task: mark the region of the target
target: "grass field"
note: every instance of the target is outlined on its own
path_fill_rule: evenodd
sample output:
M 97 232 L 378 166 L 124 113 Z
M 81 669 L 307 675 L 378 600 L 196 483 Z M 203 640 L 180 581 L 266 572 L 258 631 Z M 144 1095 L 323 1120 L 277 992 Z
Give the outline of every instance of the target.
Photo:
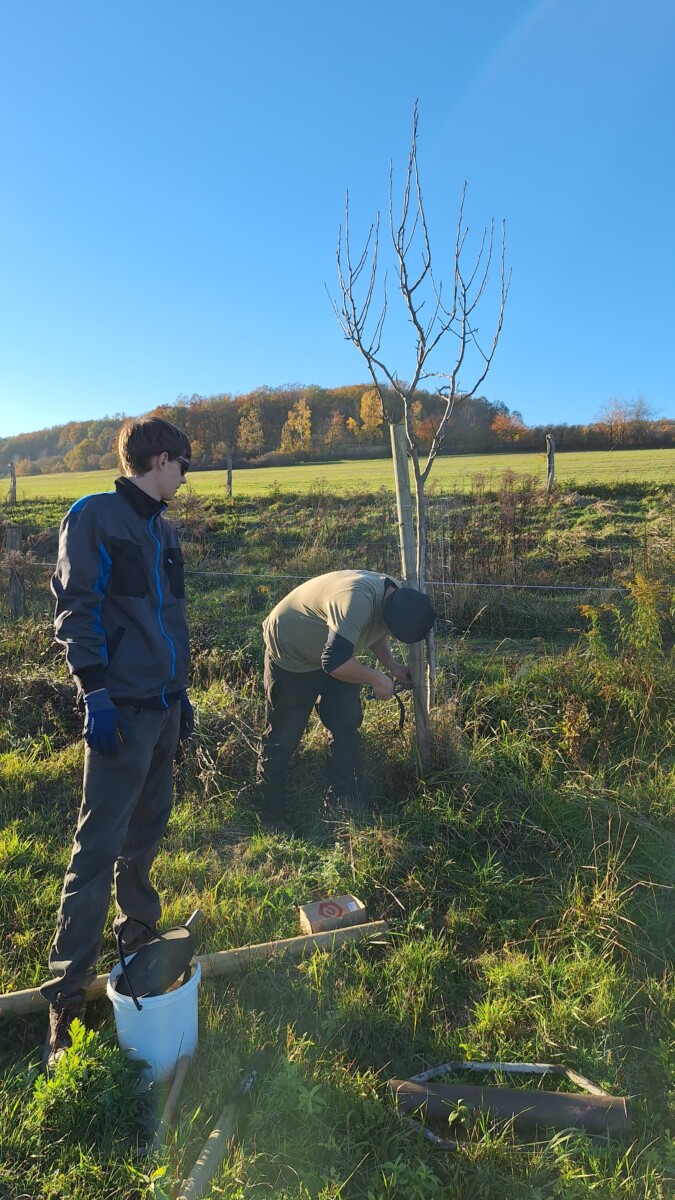
M 392 927 L 389 945 L 359 944 L 292 963 L 262 964 L 201 988 L 199 1052 L 185 1088 L 177 1134 L 156 1154 L 148 1146 L 166 1089 L 144 1092 L 116 1045 L 108 1001 L 90 1007 L 84 1034 L 49 1086 L 37 1074 L 44 1028 L 38 1016 L 0 1022 L 0 1198 L 11 1200 L 168 1200 L 252 1061 L 259 1063 L 262 1081 L 241 1119 L 238 1140 L 207 1194 L 208 1200 L 603 1200 L 669 1200 L 675 1190 L 675 714 L 673 671 L 675 541 L 672 496 L 664 491 L 624 495 L 614 479 L 598 485 L 598 496 L 562 492 L 552 505 L 532 490 L 514 490 L 496 477 L 493 495 L 476 486 L 444 516 L 433 562 L 464 578 L 632 585 L 627 597 L 489 590 L 439 592 L 439 702 L 434 714 L 434 763 L 425 780 L 418 780 L 410 718 L 399 734 L 396 706 L 365 701 L 365 773 L 361 808 L 349 816 L 324 812 L 326 739 L 313 720 L 291 772 L 292 837 L 264 833 L 257 826 L 247 797 L 263 715 L 261 619 L 291 581 L 344 563 L 394 570 L 396 545 L 392 498 L 379 495 L 337 496 L 315 488 L 295 497 L 268 492 L 230 506 L 221 495 L 183 499 L 175 510 L 186 554 L 197 734 L 176 776 L 176 806 L 154 871 L 169 925 L 201 906 L 200 953 L 295 934 L 298 903 L 351 890 Z M 0 990 L 32 987 L 42 978 L 79 800 L 82 763 L 80 724 L 60 652 L 52 643 L 47 567 L 30 586 L 30 617 L 10 623 L 0 575 Z M 458 1153 L 430 1146 L 387 1102 L 386 1082 L 450 1060 L 467 1059 L 564 1063 L 632 1102 L 632 1129 L 626 1137 L 593 1139 L 576 1130 L 542 1130 L 521 1148 L 511 1128 L 457 1105 L 435 1130 L 462 1139 Z M 2 513 L 22 522 L 29 548 L 48 561 L 63 505 L 49 496 Z M 114 944 L 108 929 L 98 970 L 114 962 Z M 649 578 L 631 584 L 636 568 Z
M 392 489 L 392 464 L 388 459 L 342 461 L 333 463 L 242 470 L 234 472 L 234 492 L 241 497 L 264 494 L 269 488 L 288 493 L 308 491 L 320 481 L 336 492 L 369 490 Z M 675 449 L 654 451 L 629 451 L 570 453 L 558 453 L 556 457 L 556 478 L 561 486 L 568 487 L 572 484 L 636 482 L 675 484 Z M 433 468 L 429 486 L 437 490 L 467 490 L 476 475 L 484 475 L 487 490 L 497 488 L 505 472 L 532 476 L 543 485 L 546 477 L 546 456 L 534 454 L 473 455 L 439 458 Z M 75 499 L 92 491 L 106 490 L 111 487 L 116 471 L 22 477 L 17 484 L 19 498 L 52 497 Z M 201 495 L 222 495 L 225 488 L 225 472 L 217 471 L 203 472 L 195 471 L 189 474 L 190 485 Z

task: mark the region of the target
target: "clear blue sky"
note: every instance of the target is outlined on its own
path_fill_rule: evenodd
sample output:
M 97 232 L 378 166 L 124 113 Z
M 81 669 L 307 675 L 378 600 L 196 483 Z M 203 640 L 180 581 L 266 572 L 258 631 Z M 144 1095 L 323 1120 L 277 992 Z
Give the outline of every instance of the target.
M 502 339 L 483 393 L 521 411 L 527 422 L 588 421 L 608 398 L 643 396 L 661 415 L 675 417 L 673 374 L 675 314 L 675 174 L 673 153 L 675 9 L 673 0 L 346 0 L 257 0 L 246 5 L 220 0 L 0 0 L 0 436 L 116 412 L 137 413 L 186 393 L 238 392 L 295 381 L 332 386 L 366 379 L 359 355 L 343 338 L 323 289 L 334 286 L 336 233 L 349 187 L 355 233 L 363 233 L 378 207 L 386 212 L 389 161 L 403 168 L 409 145 L 413 101 L 420 105 L 419 155 L 437 273 L 444 276 L 462 181 L 468 180 L 467 214 L 472 233 L 491 217 L 505 220 L 513 280 Z M 393 321 L 391 354 L 402 378 L 411 374 L 405 328 Z

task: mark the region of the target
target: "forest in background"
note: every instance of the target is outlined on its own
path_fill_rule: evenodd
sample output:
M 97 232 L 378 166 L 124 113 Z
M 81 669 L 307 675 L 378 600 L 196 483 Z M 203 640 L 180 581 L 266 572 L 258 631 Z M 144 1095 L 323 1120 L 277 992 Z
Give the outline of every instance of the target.
M 179 396 L 174 403 L 153 408 L 147 415 L 167 417 L 186 431 L 192 444 L 194 465 L 202 470 L 223 468 L 231 457 L 235 466 L 289 465 L 293 463 L 391 455 L 379 393 L 364 383 L 330 389 L 292 384 L 278 387 L 263 387 L 242 395 Z M 547 432 L 554 435 L 557 449 L 564 451 L 675 447 L 675 420 L 655 419 L 644 398 L 606 401 L 591 423 L 527 426 L 519 412 L 482 396 L 457 400 L 443 450 L 456 454 L 543 450 Z M 0 439 L 0 472 L 6 474 L 13 460 L 17 475 L 113 469 L 117 466 L 116 444 L 119 428 L 129 414 L 119 413 L 96 420 L 72 421 L 46 429 Z M 435 393 L 419 391 L 413 410 L 414 431 L 422 449 L 428 448 L 445 406 Z M 396 401 L 392 394 L 386 398 L 393 412 Z

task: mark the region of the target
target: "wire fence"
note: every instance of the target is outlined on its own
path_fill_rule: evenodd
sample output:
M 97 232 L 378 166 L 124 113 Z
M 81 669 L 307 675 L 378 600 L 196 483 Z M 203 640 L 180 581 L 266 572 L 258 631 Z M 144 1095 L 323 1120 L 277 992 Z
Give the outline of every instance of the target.
M 619 585 L 583 585 L 568 583 L 521 584 L 442 579 L 426 581 L 438 615 L 437 631 L 440 636 L 471 631 L 474 636 L 497 636 L 517 638 L 564 638 L 578 628 L 580 606 L 599 602 L 610 596 L 624 598 L 627 588 Z M 310 577 L 314 572 L 246 571 L 211 565 L 207 567 L 187 566 L 185 571 L 188 608 L 200 608 L 200 602 L 215 597 L 224 609 L 231 605 L 235 594 L 251 619 L 262 618 L 287 592 Z M 49 585 L 54 566 L 51 562 L 34 560 L 23 567 L 27 615 L 45 619 L 51 616 L 53 599 Z M 6 588 L 1 587 L 0 618 L 7 615 Z M 370 563 L 369 568 L 399 577 L 398 571 Z
M 546 509 L 528 489 L 504 487 L 498 496 L 483 494 L 477 484 L 471 496 L 433 496 L 428 505 L 427 585 L 439 615 L 439 629 L 488 636 L 564 638 L 579 629 L 581 606 L 623 601 L 627 581 L 639 570 L 648 573 L 657 560 L 661 578 L 672 587 L 675 559 L 673 505 L 664 507 L 659 525 L 633 512 L 607 512 L 606 528 L 597 519 L 595 529 L 579 531 L 580 522 L 556 530 Z M 185 554 L 188 601 L 197 614 L 204 614 L 210 602 L 223 620 L 228 620 L 227 605 L 245 606 L 252 621 L 262 617 L 285 594 L 303 580 L 327 571 L 348 567 L 367 568 L 399 577 L 400 561 L 396 512 L 392 495 L 377 495 L 367 509 L 342 505 L 339 498 L 320 495 L 295 509 L 284 503 L 259 503 L 243 517 L 234 511 L 219 527 L 211 525 L 197 503 L 176 515 Z M 22 560 L 29 613 L 47 617 L 54 603 L 48 586 L 56 551 L 56 530 L 41 532 L 34 548 L 43 552 Z M 4 575 L 0 576 L 0 616 L 7 608 Z M 604 509 L 595 502 L 593 516 L 602 518 Z

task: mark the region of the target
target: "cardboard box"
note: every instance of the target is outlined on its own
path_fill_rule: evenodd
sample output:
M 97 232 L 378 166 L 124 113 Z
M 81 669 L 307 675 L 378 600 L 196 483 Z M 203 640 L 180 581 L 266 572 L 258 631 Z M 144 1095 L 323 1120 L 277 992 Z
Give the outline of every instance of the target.
M 303 933 L 310 934 L 332 930 L 365 922 L 367 918 L 365 906 L 358 898 L 352 895 L 343 895 L 317 901 L 298 907 L 300 927 Z

